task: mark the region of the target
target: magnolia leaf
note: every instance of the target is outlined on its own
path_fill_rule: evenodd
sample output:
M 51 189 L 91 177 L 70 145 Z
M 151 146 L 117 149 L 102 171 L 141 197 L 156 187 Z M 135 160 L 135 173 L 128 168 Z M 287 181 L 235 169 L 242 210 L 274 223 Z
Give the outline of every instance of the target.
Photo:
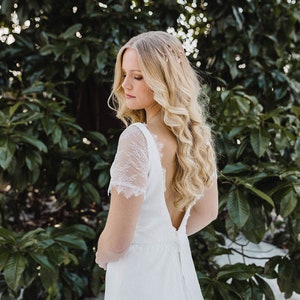
M 248 183 L 243 183 L 245 182 L 240 181 L 241 184 L 248 189 L 258 196 L 262 199 L 268 202 L 273 207 L 275 206 L 273 201 L 272 198 L 262 191 L 254 187 Z
M 110 175 L 109 170 L 105 170 L 101 172 L 99 173 L 101 174 L 99 174 L 97 182 L 100 188 L 101 188 L 105 187 L 108 183 L 110 179 Z
M 37 262 L 40 266 L 44 267 L 50 270 L 54 270 L 54 266 L 50 263 L 47 256 L 36 252 L 29 252 L 29 254 L 33 260 Z
M 22 286 L 22 275 L 25 269 L 26 265 L 26 258 L 20 253 L 15 253 L 10 256 L 10 257 L 7 262 L 6 266 L 3 272 L 6 284 L 14 291 L 17 292 Z
M 85 182 L 83 185 L 84 192 L 88 194 L 91 199 L 97 203 L 100 203 L 100 196 L 98 192 L 94 186 L 90 183 L 89 182 Z
M 280 215 L 284 218 L 288 216 L 293 212 L 297 205 L 298 201 L 298 200 L 293 190 L 294 189 L 289 189 L 284 195 L 281 200 L 280 205 Z
M 237 163 L 231 164 L 227 164 L 224 168 L 222 172 L 225 174 L 238 174 L 242 172 L 248 171 L 250 168 L 250 167 L 243 163 L 239 162 Z
M 20 140 L 21 140 L 36 147 L 37 148 L 41 151 L 43 152 L 47 152 L 47 148 L 45 144 L 37 139 L 33 137 L 29 136 L 22 134 L 24 135 L 19 135 Z
M 265 152 L 268 148 L 270 141 L 270 137 L 267 130 L 264 128 L 257 128 L 259 129 L 254 129 L 251 133 L 250 138 L 250 142 L 253 150 L 258 157 L 262 157 Z
M 82 24 L 78 23 L 76 24 L 75 24 L 69 27 L 65 32 L 60 35 L 61 38 L 66 39 L 73 37 L 74 37 L 76 32 L 77 32 L 82 28 Z
M 75 235 L 69 234 L 65 234 L 67 235 L 58 236 L 54 238 L 55 241 L 60 243 L 61 244 L 66 246 L 69 248 L 86 250 L 87 248 L 85 241 L 81 238 Z
M 262 290 L 266 298 L 266 299 L 271 300 L 275 300 L 275 297 L 273 292 L 271 288 L 268 283 L 259 276 L 257 275 L 255 275 L 255 278 L 259 286 Z
M 233 222 L 238 228 L 242 228 L 247 221 L 249 217 L 250 213 L 250 207 L 248 202 L 246 198 L 243 193 L 236 189 L 237 190 L 230 191 L 228 195 L 228 198 L 227 207 L 229 215 Z
M 101 133 L 99 132 L 91 131 L 87 133 L 87 138 L 100 143 L 101 144 L 106 145 L 108 144 L 107 141 L 106 137 Z
M 0 227 L 0 245 L 3 244 L 9 243 L 10 244 L 15 244 L 16 240 L 14 235 L 12 231 L 9 230 L 2 227 Z
M 0 143 L 0 167 L 4 170 L 6 170 L 9 166 L 14 155 L 16 147 L 15 143 L 10 140 L 11 139 L 6 138 L 5 140 L 1 140 Z

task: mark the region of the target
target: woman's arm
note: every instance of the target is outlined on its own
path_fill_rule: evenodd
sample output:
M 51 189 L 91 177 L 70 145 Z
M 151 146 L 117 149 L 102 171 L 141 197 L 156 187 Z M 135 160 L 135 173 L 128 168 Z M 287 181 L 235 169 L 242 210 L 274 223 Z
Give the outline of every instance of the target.
M 133 238 L 136 225 L 143 200 L 143 195 L 127 198 L 121 193 L 119 194 L 112 188 L 110 207 L 107 220 L 105 227 L 100 236 L 98 242 L 98 249 L 96 253 L 96 263 L 105 270 L 107 263 L 117 260 L 125 254 Z
M 199 200 L 196 203 L 191 209 L 190 216 L 188 220 L 186 229 L 187 231 L 187 235 L 191 235 L 197 232 L 205 227 L 215 219 L 217 218 L 218 214 L 218 196 L 217 177 L 215 177 L 212 184 L 204 193 L 203 197 Z

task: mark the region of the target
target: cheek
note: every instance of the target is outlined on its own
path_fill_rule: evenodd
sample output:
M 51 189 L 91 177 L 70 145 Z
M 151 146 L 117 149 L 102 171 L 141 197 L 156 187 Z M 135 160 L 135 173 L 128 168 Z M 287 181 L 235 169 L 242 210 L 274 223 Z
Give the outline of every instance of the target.
M 145 99 L 146 97 L 149 101 L 150 100 L 152 99 L 153 101 L 154 94 L 152 90 L 148 87 L 145 87 L 143 92 L 145 96 Z

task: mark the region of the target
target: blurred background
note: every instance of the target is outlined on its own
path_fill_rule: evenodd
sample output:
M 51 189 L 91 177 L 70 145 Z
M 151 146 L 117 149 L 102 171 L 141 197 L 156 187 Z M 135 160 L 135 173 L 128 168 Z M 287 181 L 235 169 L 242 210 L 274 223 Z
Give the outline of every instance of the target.
M 0 0 L 0 299 L 82 299 L 96 297 L 104 291 L 104 272 L 94 264 L 94 254 L 98 235 L 103 228 L 109 204 L 106 190 L 109 179 L 109 170 L 122 126 L 106 105 L 111 88 L 115 58 L 120 47 L 133 35 L 150 30 L 163 30 L 175 35 L 183 42 L 187 55 L 202 77 L 203 87 L 209 96 L 210 122 L 214 133 L 218 157 L 220 205 L 218 219 L 205 229 L 190 238 L 193 255 L 204 297 L 208 300 L 261 299 L 298 299 L 300 292 L 300 80 L 300 6 L 297 0 L 163 0 L 110 0 L 106 1 L 88 0 L 66 1 L 44 0 Z

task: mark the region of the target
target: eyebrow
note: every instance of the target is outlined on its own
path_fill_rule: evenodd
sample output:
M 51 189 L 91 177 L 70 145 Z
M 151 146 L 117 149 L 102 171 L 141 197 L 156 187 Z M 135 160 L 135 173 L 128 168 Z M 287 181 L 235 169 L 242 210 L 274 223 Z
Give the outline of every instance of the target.
M 141 72 L 141 70 L 137 69 L 133 69 L 128 71 L 135 72 Z M 126 70 L 125 71 L 122 67 L 122 71 L 125 72 Z

